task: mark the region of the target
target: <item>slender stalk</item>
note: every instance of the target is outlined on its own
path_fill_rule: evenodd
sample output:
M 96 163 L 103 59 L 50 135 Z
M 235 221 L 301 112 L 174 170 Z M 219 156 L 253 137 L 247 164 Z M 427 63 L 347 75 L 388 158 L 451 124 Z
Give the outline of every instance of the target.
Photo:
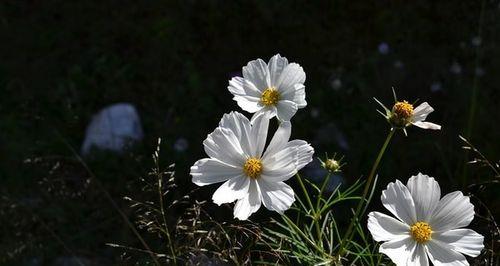
M 319 220 L 321 217 L 320 206 L 321 208 L 321 202 L 322 196 L 328 182 L 329 182 L 331 175 L 331 173 L 329 172 L 326 177 L 323 181 L 321 188 L 317 197 L 315 213 L 314 214 L 315 220 L 317 220 L 316 224 L 316 228 L 318 240 L 319 242 L 320 240 L 322 244 L 323 231 L 319 227 Z
M 331 173 L 329 171 L 326 177 L 323 181 L 320 191 L 318 195 L 316 207 L 317 211 L 318 210 L 320 209 L 320 205 L 322 197 L 323 194 L 327 184 L 328 184 L 331 177 Z
M 158 192 L 159 196 L 160 210 L 165 228 L 165 232 L 166 234 L 169 247 L 172 257 L 174 266 L 175 265 L 177 265 L 176 255 L 173 246 L 173 242 L 172 242 L 168 226 L 166 219 L 164 208 L 163 196 L 162 187 L 162 178 L 164 176 L 159 171 L 158 175 Z M 156 169 L 160 171 L 159 168 Z M 158 167 L 158 163 L 157 162 L 157 167 Z
M 319 218 L 316 214 L 316 209 L 313 204 L 306 188 L 302 180 L 301 176 L 297 173 L 296 175 L 300 185 L 303 191 L 303 193 L 309 206 L 310 207 L 312 212 L 313 222 L 315 226 L 316 232 L 320 245 L 322 246 L 322 239 L 321 241 L 322 234 L 318 220 Z
M 310 239 L 309 238 L 305 233 L 300 230 L 297 225 L 290 220 L 290 218 L 285 215 L 283 215 L 283 219 L 287 222 L 288 226 L 292 227 L 297 233 L 321 254 L 326 254 L 323 248 L 322 247 L 318 247 L 314 241 Z
M 358 204 L 355 213 L 343 238 L 339 248 L 338 256 L 339 260 L 344 254 L 346 244 L 350 241 L 353 235 L 353 231 L 354 227 L 358 220 L 360 214 L 363 208 L 364 203 L 365 199 L 368 194 L 375 175 L 376 171 L 389 143 L 393 136 L 396 130 L 395 129 L 391 129 L 384 142 L 372 167 L 366 183 L 364 189 L 361 199 Z
M 297 173 L 296 175 L 300 185 L 303 191 L 303 193 L 309 206 L 313 212 L 313 214 L 315 213 L 315 209 L 313 204 L 312 203 L 311 198 L 310 198 L 307 190 L 302 180 L 301 176 Z
M 157 148 L 153 156 L 154 161 L 156 169 L 154 171 L 158 179 L 158 186 L 157 184 L 159 198 L 160 210 L 163 222 L 165 233 L 166 234 L 169 247 L 174 265 L 177 265 L 177 261 L 176 256 L 171 238 L 169 229 L 166 218 L 164 205 L 163 194 L 163 172 L 160 167 L 159 162 L 160 147 L 161 143 L 161 138 L 159 138 L 158 141 Z

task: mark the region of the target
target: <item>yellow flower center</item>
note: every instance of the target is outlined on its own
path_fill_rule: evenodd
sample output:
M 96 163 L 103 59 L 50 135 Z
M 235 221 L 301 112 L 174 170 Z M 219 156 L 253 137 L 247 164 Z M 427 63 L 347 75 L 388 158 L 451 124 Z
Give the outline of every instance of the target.
M 280 98 L 280 94 L 279 93 L 275 87 L 269 87 L 262 93 L 261 98 L 261 103 L 267 106 L 276 105 Z
M 402 119 L 408 119 L 412 117 L 413 115 L 414 110 L 413 105 L 407 102 L 408 101 L 405 101 L 401 102 L 396 102 L 393 107 L 392 112 Z
M 410 227 L 410 232 L 414 239 L 419 243 L 424 243 L 430 240 L 431 238 L 432 233 L 432 229 L 428 223 L 424 222 L 417 222 Z
M 254 158 L 250 158 L 248 159 L 247 159 L 243 167 L 243 170 L 245 174 L 249 177 L 253 179 L 255 179 L 259 178 L 261 173 L 262 173 L 263 169 L 262 163 L 260 159 Z

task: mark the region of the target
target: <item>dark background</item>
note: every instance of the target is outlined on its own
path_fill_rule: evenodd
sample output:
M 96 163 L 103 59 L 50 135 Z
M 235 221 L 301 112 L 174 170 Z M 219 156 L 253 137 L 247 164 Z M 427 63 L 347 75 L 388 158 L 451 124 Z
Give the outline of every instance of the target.
M 89 181 L 89 174 L 77 157 L 88 123 L 94 114 L 107 105 L 122 102 L 132 103 L 138 109 L 145 134 L 143 141 L 121 156 L 101 151 L 84 161 L 116 202 L 128 213 L 123 196 L 142 194 L 138 181 L 152 166 L 151 155 L 155 148 L 157 138 L 162 137 L 162 164 L 175 163 L 180 192 L 194 188 L 190 182 L 189 167 L 198 159 L 205 157 L 201 142 L 216 126 L 223 113 L 239 109 L 227 89 L 228 80 L 252 59 L 262 58 L 266 61 L 277 52 L 302 65 L 307 75 L 306 90 L 308 105 L 293 117 L 293 137 L 312 142 L 318 157 L 336 152 L 345 155 L 347 163 L 343 175 L 347 183 L 366 175 L 389 127 L 377 111 L 373 96 L 390 106 L 394 86 L 400 99 L 427 101 L 436 109 L 427 120 L 443 125 L 441 132 L 410 128 L 408 137 L 397 134 L 381 164 L 379 189 L 396 178 L 404 180 L 420 171 L 437 178 L 444 193 L 459 189 L 477 194 L 495 215 L 499 216 L 498 184 L 493 184 L 481 191 L 469 185 L 493 180 L 493 174 L 487 169 L 464 163 L 474 157 L 463 152 L 458 135 L 467 136 L 492 162 L 500 158 L 499 126 L 500 76 L 499 22 L 500 8 L 498 1 L 341 1 L 112 1 L 47 1 L 1 1 L 0 6 L 0 201 L 0 265 L 61 265 L 68 256 L 81 256 L 96 264 L 120 264 L 121 250 L 108 247 L 104 243 L 136 244 L 136 240 L 95 183 Z M 185 151 L 174 150 L 174 144 L 182 137 L 189 144 Z M 200 198 L 209 198 L 216 186 L 210 186 L 201 190 Z M 256 217 L 265 217 L 270 214 L 262 208 Z M 487 235 L 489 230 L 478 227 L 480 233 Z M 374 208 L 380 203 L 376 195 Z

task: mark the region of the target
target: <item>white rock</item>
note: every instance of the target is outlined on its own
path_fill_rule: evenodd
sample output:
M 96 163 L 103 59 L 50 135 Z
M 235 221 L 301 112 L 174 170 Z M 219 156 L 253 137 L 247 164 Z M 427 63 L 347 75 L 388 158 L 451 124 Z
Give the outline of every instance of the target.
M 107 107 L 101 110 L 98 114 L 94 115 L 86 131 L 86 135 L 80 152 L 84 155 L 88 155 L 93 147 L 98 149 L 114 151 L 119 153 L 132 143 L 143 139 L 143 132 L 140 119 L 135 107 L 133 105 L 126 103 L 119 103 Z

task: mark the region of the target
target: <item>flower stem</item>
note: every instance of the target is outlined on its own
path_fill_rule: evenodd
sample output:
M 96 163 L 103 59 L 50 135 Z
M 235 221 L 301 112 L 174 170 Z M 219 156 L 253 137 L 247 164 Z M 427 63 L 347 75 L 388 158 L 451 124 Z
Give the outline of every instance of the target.
M 327 184 L 328 184 L 331 177 L 331 173 L 329 171 L 326 177 L 323 181 L 319 194 L 318 194 L 316 206 L 317 210 L 320 210 L 320 206 L 322 197 Z
M 303 193 L 309 206 L 311 210 L 313 219 L 313 223 L 315 224 L 316 232 L 320 246 L 324 246 L 322 245 L 323 243 L 321 237 L 322 237 L 322 233 L 320 227 L 319 220 L 318 222 L 319 217 L 317 215 L 316 209 L 313 204 L 306 188 L 303 181 L 302 180 L 301 176 L 297 173 L 296 175 L 300 185 L 303 191 Z
M 301 176 L 297 173 L 296 175 L 300 185 L 303 191 L 303 193 L 309 206 L 314 213 L 314 205 L 312 203 L 311 198 L 310 198 L 307 190 L 302 180 Z
M 353 235 L 353 231 L 355 224 L 359 221 L 359 216 L 363 208 L 364 202 L 368 194 L 376 172 L 379 164 L 385 152 L 387 147 L 395 132 L 395 129 L 391 129 L 385 140 L 384 144 L 383 144 L 373 165 L 369 175 L 366 182 L 362 196 L 357 206 L 355 214 L 351 221 L 347 230 L 343 238 L 339 248 L 338 256 L 339 258 L 343 256 L 345 251 L 346 244 L 350 241 Z

